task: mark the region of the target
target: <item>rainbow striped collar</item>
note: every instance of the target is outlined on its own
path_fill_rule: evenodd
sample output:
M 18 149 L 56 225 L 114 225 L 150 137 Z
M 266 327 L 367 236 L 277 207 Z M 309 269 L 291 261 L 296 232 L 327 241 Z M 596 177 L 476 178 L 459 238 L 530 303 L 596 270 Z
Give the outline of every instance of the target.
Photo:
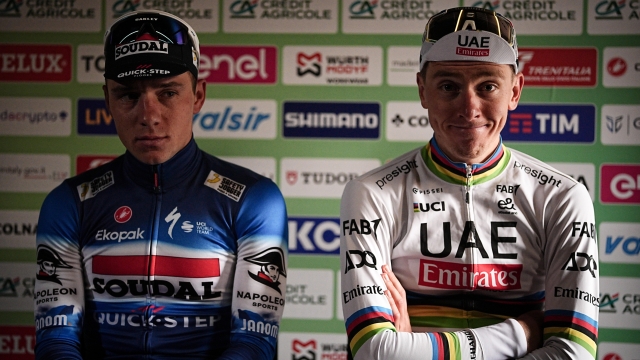
M 444 154 L 437 144 L 434 136 L 427 145 L 422 150 L 421 154 L 426 165 L 435 175 L 444 180 L 451 183 L 465 185 L 467 184 L 466 173 L 466 168 L 467 164 L 460 162 L 453 162 Z M 490 158 L 485 162 L 471 165 L 472 170 L 471 172 L 472 176 L 469 182 L 470 185 L 478 185 L 494 178 L 500 174 L 506 167 L 510 159 L 511 154 L 509 149 L 505 147 L 500 138 L 500 143 Z

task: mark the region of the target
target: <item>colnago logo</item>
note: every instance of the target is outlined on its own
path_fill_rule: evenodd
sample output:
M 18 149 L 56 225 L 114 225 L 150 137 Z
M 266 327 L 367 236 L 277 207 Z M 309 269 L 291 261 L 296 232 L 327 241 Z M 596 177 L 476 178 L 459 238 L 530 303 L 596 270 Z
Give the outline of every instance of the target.
M 640 204 L 640 164 L 602 164 L 600 171 L 600 199 L 602 203 L 619 204 Z
M 119 46 L 115 48 L 115 60 L 128 56 L 133 55 L 151 53 L 168 54 L 168 44 L 163 42 L 157 41 L 136 41 L 136 42 L 124 44 Z
M 69 82 L 71 79 L 71 56 L 72 50 L 70 45 L 57 45 L 35 44 L 26 45 L 0 44 L 0 81 L 25 82 Z
M 493 290 L 500 291 L 521 289 L 521 283 L 522 264 L 476 264 L 474 265 L 430 260 L 420 260 L 419 276 L 418 281 L 419 285 L 433 288 L 446 289 L 470 290 L 474 289 Z
M 277 48 L 274 46 L 200 46 L 201 53 L 199 73 L 199 78 L 206 79 L 207 83 L 238 84 L 275 84 L 277 81 Z
M 517 109 L 509 112 L 506 126 L 501 133 L 504 141 L 538 142 L 550 142 L 591 143 L 595 142 L 595 105 L 530 105 L 520 104 Z
M 380 130 L 380 103 L 375 103 L 294 102 L 284 102 L 283 111 L 283 137 L 300 138 L 378 138 Z
M 592 47 L 584 48 L 529 48 L 526 47 L 518 49 L 518 70 L 524 75 L 527 86 L 542 86 L 546 87 L 553 86 L 592 87 L 596 86 L 597 76 L 597 72 L 598 54 L 597 49 Z
M 339 218 L 318 218 L 296 217 L 289 217 L 288 222 L 288 229 L 289 239 L 288 241 L 290 254 L 331 254 L 335 255 L 339 254 L 339 243 L 340 229 Z

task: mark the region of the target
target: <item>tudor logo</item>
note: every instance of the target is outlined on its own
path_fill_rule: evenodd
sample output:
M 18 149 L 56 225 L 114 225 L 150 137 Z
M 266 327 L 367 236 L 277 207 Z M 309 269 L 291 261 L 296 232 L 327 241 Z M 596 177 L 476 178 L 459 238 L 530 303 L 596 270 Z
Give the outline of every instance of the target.
M 118 208 L 114 214 L 114 220 L 119 223 L 125 223 L 131 219 L 132 215 L 132 211 L 130 207 L 126 206 L 122 206 Z

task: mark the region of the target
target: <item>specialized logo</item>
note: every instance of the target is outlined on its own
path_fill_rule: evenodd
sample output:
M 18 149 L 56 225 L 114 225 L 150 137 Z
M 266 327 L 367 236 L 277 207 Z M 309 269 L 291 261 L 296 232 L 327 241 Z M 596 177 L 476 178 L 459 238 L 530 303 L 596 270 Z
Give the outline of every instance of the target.
M 598 270 L 597 262 L 592 255 L 586 253 L 580 252 L 571 253 L 568 259 L 562 267 L 562 270 L 569 271 L 589 271 L 594 279 L 596 276 L 595 271 Z
M 125 223 L 131 219 L 132 215 L 132 211 L 130 207 L 126 206 L 122 206 L 118 208 L 114 214 L 114 220 L 119 223 Z
M 489 44 L 490 46 L 490 37 L 462 35 L 458 35 L 456 54 L 465 56 L 482 57 L 488 57 L 490 54 Z M 476 30 L 475 23 L 473 20 L 466 20 L 462 26 L 461 30 Z
M 116 47 L 115 50 L 115 59 L 117 60 L 127 56 L 141 54 L 155 53 L 158 54 L 168 54 L 168 44 L 164 42 L 157 41 L 155 38 L 156 41 L 147 40 L 147 41 L 142 40 L 131 43 L 124 44 Z
M 478 289 L 504 291 L 505 290 L 515 290 L 521 288 L 521 277 L 523 266 L 522 264 L 476 264 L 472 266 L 464 263 L 453 263 L 422 259 L 420 262 L 418 285 L 434 288 L 447 289 L 460 289 L 469 290 Z
M 249 276 L 256 281 L 273 289 L 280 294 L 282 294 L 280 287 L 279 277 L 282 276 L 286 277 L 285 258 L 284 254 L 281 248 L 277 247 L 271 247 L 257 254 L 243 258 L 244 260 L 260 266 L 259 270 L 255 273 L 249 272 Z
M 246 186 L 216 173 L 212 169 L 204 184 L 205 185 L 213 189 L 235 201 L 238 202 L 244 191 Z
M 377 261 L 375 256 L 372 252 L 367 250 L 363 251 L 357 250 L 349 250 L 345 252 L 346 267 L 345 268 L 345 274 L 349 272 L 350 270 L 362 268 L 364 266 L 377 270 Z
M 165 218 L 165 222 L 170 223 L 170 225 L 168 229 L 168 234 L 173 240 L 172 232 L 175 225 L 181 216 L 181 214 L 177 211 L 177 207 L 175 207 Z
M 285 101 L 283 108 L 283 136 L 290 138 L 359 138 L 378 139 L 380 134 L 380 103 L 363 103 L 299 102 Z
M 57 270 L 60 268 L 63 269 L 71 269 L 73 267 L 64 261 L 57 252 L 47 245 L 39 245 L 37 249 L 37 263 L 40 269 L 35 277 L 39 280 L 54 282 L 62 286 L 62 282 L 58 278 Z
M 81 202 L 91 198 L 95 197 L 98 193 L 106 189 L 115 183 L 114 176 L 112 171 L 108 171 L 103 175 L 92 180 L 93 181 L 83 183 L 77 186 L 78 194 Z

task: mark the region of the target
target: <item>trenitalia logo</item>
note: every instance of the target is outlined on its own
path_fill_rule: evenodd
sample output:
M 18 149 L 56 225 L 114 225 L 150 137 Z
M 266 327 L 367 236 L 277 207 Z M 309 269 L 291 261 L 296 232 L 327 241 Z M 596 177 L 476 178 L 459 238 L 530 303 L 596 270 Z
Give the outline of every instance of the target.
M 526 86 L 538 86 L 553 87 L 557 86 L 580 87 L 592 87 L 596 86 L 598 58 L 597 48 L 518 48 L 518 67 L 525 77 Z
M 600 201 L 605 204 L 619 204 L 640 205 L 640 164 L 602 164 L 600 171 Z
M 507 123 L 501 134 L 504 141 L 541 142 L 560 142 L 592 144 L 595 140 L 595 105 L 528 105 L 520 104 L 516 110 L 509 112 Z
M 277 81 L 277 48 L 274 46 L 200 46 L 201 55 L 199 73 L 199 78 L 204 79 L 209 83 L 236 84 L 275 84 Z
M 70 45 L 20 44 L 16 45 L 10 44 L 0 44 L 0 81 L 23 82 L 67 82 L 71 81 L 72 50 Z

